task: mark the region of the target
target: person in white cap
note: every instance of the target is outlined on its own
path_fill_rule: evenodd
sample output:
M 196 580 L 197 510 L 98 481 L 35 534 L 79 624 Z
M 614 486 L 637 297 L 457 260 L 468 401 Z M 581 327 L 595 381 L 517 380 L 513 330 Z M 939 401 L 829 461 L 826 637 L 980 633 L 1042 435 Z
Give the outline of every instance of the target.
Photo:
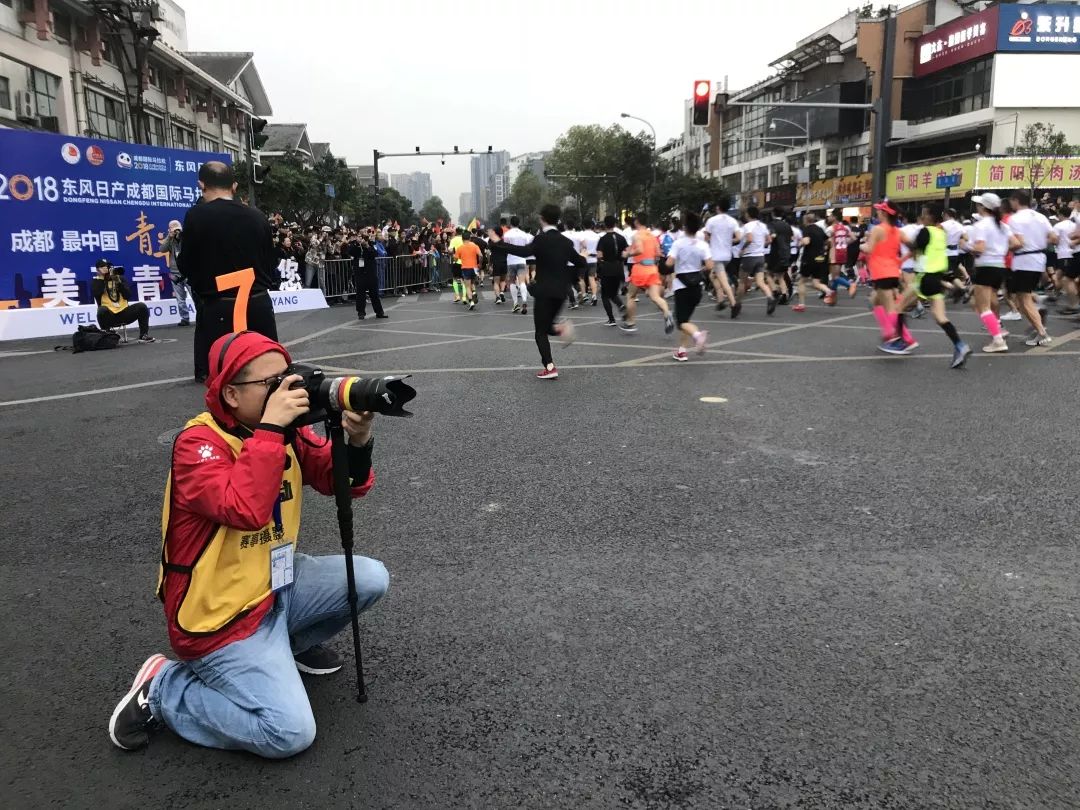
M 994 310 L 997 303 L 997 293 L 1005 278 L 1005 257 L 1010 248 L 1019 245 L 1008 225 L 1002 221 L 1001 200 L 998 195 L 989 192 L 972 197 L 972 202 L 981 216 L 971 229 L 970 235 L 965 238 L 969 250 L 975 257 L 975 271 L 972 279 L 974 287 L 974 307 L 992 339 L 991 343 L 983 348 L 984 352 L 1008 352 L 1008 346 L 998 317 Z
M 181 250 L 182 225 L 178 220 L 171 220 L 168 225 L 168 236 L 161 241 L 159 251 L 167 254 L 168 268 L 180 319 L 179 326 L 190 326 L 190 313 L 189 300 L 191 300 L 191 292 L 188 282 L 179 271 L 177 260 Z

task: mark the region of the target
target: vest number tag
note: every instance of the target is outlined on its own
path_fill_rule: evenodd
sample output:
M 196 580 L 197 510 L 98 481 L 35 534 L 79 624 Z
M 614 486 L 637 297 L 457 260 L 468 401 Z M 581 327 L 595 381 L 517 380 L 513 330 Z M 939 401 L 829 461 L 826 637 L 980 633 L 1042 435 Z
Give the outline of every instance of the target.
M 294 578 L 294 546 L 290 542 L 270 549 L 271 585 L 273 591 L 277 591 L 291 584 Z

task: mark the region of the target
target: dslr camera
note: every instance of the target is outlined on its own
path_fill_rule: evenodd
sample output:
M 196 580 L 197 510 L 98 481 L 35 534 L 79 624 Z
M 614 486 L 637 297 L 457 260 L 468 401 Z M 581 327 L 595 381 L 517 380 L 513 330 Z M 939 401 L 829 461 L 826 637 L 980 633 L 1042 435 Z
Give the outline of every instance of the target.
M 297 374 L 303 379 L 293 382 L 291 389 L 305 388 L 309 394 L 310 410 L 295 421 L 291 427 L 315 424 L 347 409 L 354 412 L 371 411 L 387 416 L 410 417 L 414 414 L 404 409 L 404 405 L 416 397 L 416 390 L 404 381 L 405 377 L 389 376 L 374 378 L 354 376 L 327 377 L 321 369 L 303 364 L 291 364 L 282 377 Z

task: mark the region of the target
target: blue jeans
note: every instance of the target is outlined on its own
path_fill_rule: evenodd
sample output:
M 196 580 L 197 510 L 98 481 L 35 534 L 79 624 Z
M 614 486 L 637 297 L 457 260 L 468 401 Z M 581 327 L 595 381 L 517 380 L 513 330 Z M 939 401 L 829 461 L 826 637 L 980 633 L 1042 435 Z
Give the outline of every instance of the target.
M 285 758 L 299 753 L 313 744 L 316 728 L 308 697 L 292 656 L 332 637 L 350 624 L 344 555 L 314 557 L 296 553 L 293 584 L 278 592 L 275 603 L 252 636 L 227 645 L 200 659 L 166 664 L 150 684 L 149 703 L 153 715 L 182 738 L 205 747 L 245 750 L 266 758 Z M 356 555 L 353 559 L 359 610 L 364 611 L 376 603 L 389 587 L 389 576 L 382 562 Z
M 177 304 L 179 317 L 182 323 L 187 323 L 190 319 L 189 305 L 190 289 L 188 282 L 172 276 L 172 282 L 175 300 Z

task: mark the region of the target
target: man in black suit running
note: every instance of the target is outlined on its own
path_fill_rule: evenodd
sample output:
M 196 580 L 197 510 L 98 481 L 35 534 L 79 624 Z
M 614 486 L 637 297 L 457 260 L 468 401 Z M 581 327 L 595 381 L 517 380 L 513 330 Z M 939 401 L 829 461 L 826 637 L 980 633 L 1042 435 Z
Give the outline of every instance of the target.
M 542 232 L 527 246 L 506 245 L 494 230 L 489 231 L 489 247 L 492 252 L 501 252 L 525 258 L 536 257 L 536 271 L 532 289 L 535 338 L 543 366 L 536 376 L 542 380 L 558 379 L 558 371 L 552 359 L 549 335 L 559 335 L 566 346 L 573 340 L 573 324 L 568 321 L 556 325 L 555 320 L 566 298 L 568 289 L 580 270 L 587 266 L 586 259 L 576 251 L 571 240 L 560 234 L 556 228 L 561 213 L 558 206 L 549 203 L 540 210 Z

